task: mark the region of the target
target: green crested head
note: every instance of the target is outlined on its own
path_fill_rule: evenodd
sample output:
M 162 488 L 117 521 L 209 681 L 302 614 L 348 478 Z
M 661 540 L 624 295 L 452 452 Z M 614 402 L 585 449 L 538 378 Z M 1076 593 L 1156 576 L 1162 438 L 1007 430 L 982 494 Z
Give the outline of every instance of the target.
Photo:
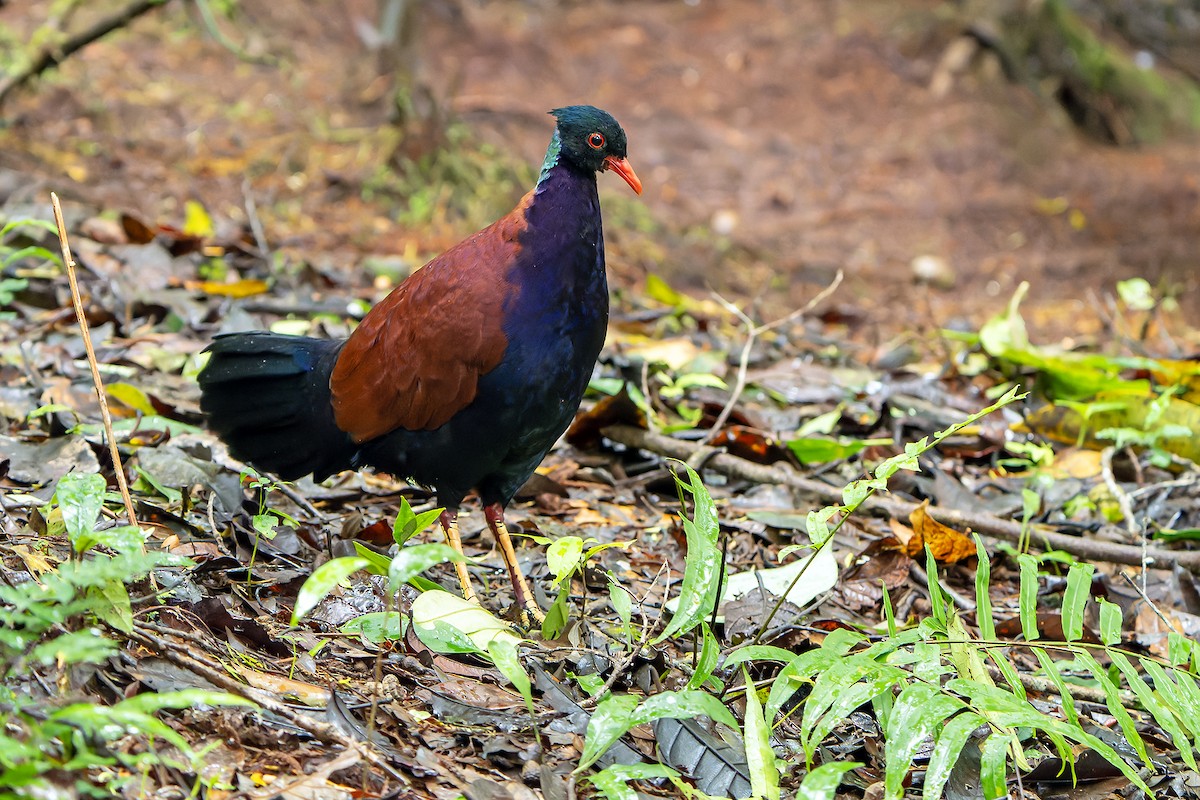
M 556 118 L 557 124 L 543 164 L 539 184 L 564 159 L 577 167 L 590 172 L 597 172 L 613 169 L 637 192 L 641 194 L 641 184 L 627 161 L 627 141 L 625 133 L 617 121 L 608 113 L 592 106 L 577 105 L 551 110 L 550 114 Z

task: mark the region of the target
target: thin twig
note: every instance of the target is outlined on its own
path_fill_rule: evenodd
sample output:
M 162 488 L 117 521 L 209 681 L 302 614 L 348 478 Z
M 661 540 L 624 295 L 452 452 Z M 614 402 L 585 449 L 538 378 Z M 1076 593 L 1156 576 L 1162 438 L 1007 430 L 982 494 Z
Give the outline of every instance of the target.
M 1147 588 L 1149 560 L 1145 555 L 1148 549 L 1149 539 L 1145 530 L 1139 528 L 1135 518 L 1133 506 L 1130 496 L 1117 482 L 1113 469 L 1113 458 L 1116 452 L 1115 447 L 1109 446 L 1102 450 L 1101 455 L 1102 477 L 1110 493 L 1117 503 L 1122 515 L 1126 530 L 1131 538 L 1140 539 L 1140 547 L 1143 554 L 1141 577 L 1141 590 L 1144 596 Z
M 31 58 L 25 67 L 0 82 L 0 104 L 4 101 L 11 93 L 42 73 L 56 66 L 76 52 L 112 32 L 128 25 L 136 18 L 165 3 L 167 0 L 136 0 L 131 4 L 60 43 L 45 46 Z
M 763 334 L 787 324 L 810 311 L 832 294 L 843 280 L 843 272 L 839 270 L 831 283 L 802 307 L 779 319 L 760 325 L 755 325 L 752 319 L 740 308 L 717 293 L 712 291 L 713 298 L 728 311 L 738 317 L 747 326 L 747 338 L 741 351 L 735 383 L 729 399 L 702 442 L 708 442 L 722 430 L 746 386 L 749 361 L 753 345 L 757 338 Z
M 245 177 L 242 184 L 242 190 L 245 210 L 247 214 L 248 223 L 260 254 L 265 260 L 270 261 L 270 250 L 263 225 L 258 213 L 257 206 L 249 178 Z
M 51 200 L 59 237 L 63 261 L 67 272 L 72 298 L 97 396 L 104 429 L 117 482 L 130 524 L 138 526 L 135 509 L 129 489 L 114 433 L 105 390 L 100 373 L 80 292 L 73 258 L 70 249 L 63 215 L 59 199 L 55 193 L 51 192 Z

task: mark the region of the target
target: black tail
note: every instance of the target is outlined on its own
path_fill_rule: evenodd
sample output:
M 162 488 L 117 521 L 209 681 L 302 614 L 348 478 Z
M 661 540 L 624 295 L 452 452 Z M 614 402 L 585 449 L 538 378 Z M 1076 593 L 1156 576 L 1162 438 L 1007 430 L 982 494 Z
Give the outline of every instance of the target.
M 197 378 L 202 392 L 201 406 L 210 427 L 225 441 L 234 457 L 289 481 L 312 473 L 317 480 L 351 466 L 352 455 L 357 450 L 346 433 L 335 427 L 328 380 L 342 342 L 261 332 L 219 335 L 208 348 L 210 360 Z

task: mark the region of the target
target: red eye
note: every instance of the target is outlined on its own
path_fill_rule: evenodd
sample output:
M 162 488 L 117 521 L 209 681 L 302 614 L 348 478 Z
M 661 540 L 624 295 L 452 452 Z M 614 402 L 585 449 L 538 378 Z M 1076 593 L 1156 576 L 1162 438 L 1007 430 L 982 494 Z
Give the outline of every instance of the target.
M 587 143 L 594 149 L 599 150 L 603 148 L 605 144 L 605 138 L 600 132 L 594 132 L 588 136 Z

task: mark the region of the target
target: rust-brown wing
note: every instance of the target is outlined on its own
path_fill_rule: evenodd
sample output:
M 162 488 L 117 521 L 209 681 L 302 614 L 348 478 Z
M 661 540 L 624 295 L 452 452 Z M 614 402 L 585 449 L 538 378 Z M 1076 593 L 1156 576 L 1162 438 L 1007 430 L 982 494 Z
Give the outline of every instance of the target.
M 500 364 L 507 346 L 501 309 L 514 287 L 507 282 L 509 268 L 519 252 L 518 236 L 526 226 L 525 209 L 532 195 L 527 195 L 512 213 L 451 248 L 421 268 L 372 309 L 342 348 L 329 381 L 336 424 L 357 442 L 367 441 L 399 428 L 417 430 L 438 428 L 475 399 L 479 377 Z

